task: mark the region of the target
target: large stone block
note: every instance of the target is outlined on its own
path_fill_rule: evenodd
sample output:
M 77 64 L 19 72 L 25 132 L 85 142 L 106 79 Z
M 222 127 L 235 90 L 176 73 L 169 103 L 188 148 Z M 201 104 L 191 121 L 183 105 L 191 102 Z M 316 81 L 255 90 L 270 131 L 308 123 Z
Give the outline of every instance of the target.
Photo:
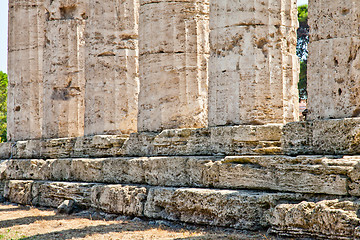
M 358 201 L 334 200 L 324 200 L 326 201 L 314 202 L 302 202 L 298 204 L 281 204 L 275 207 L 272 212 L 271 217 L 269 220 L 272 226 L 270 232 L 278 234 L 281 236 L 301 238 L 309 237 L 319 239 L 359 239 L 359 233 L 360 219 L 358 216 L 360 205 Z
M 254 126 L 243 126 L 220 127 L 197 129 L 177 129 L 165 130 L 158 134 L 154 133 L 139 133 L 130 135 L 129 141 L 127 142 L 126 149 L 127 154 L 131 156 L 154 156 L 197 155 L 227 155 L 250 154 L 277 154 L 281 153 L 278 140 L 280 139 L 282 125 L 277 125 Z
M 218 164 L 218 181 L 212 184 L 216 187 L 244 189 L 261 189 L 296 192 L 338 195 L 349 195 L 348 188 L 349 181 L 348 172 L 353 171 L 355 165 L 359 163 L 358 157 L 350 158 L 337 158 L 333 159 L 319 156 L 300 156 L 296 157 L 274 156 L 235 156 L 225 158 Z
M 358 162 L 348 173 L 347 175 L 349 176 L 348 191 L 351 194 L 349 195 L 360 197 L 360 165 Z M 359 155 L 357 158 L 360 159 Z
M 85 28 L 86 42 L 85 76 L 86 80 L 85 97 L 85 135 L 104 134 L 117 134 L 135 132 L 137 128 L 138 98 L 139 86 L 138 73 L 139 69 L 138 64 L 138 0 L 116 1 L 100 1 L 90 0 L 89 5 L 87 23 Z
M 360 56 L 359 52 L 360 44 L 358 37 L 349 37 L 347 38 L 337 38 L 318 41 L 312 41 L 309 45 L 308 80 L 308 98 L 309 120 L 320 119 L 342 118 L 351 117 L 360 117 Z
M 32 0 L 28 1 L 22 0 L 9 0 L 9 30 L 8 67 L 9 81 L 8 85 L 7 124 L 7 128 L 8 140 L 13 141 L 28 139 L 38 139 L 42 137 L 42 133 L 43 93 L 43 50 L 45 42 L 44 26 L 45 22 L 45 10 L 43 4 L 44 0 Z
M 172 188 L 151 188 L 149 191 L 147 201 L 145 205 L 144 216 L 152 218 L 160 218 L 174 221 L 230 227 L 252 230 L 261 229 L 269 225 L 266 219 L 269 210 L 273 207 L 280 201 L 288 201 L 301 199 L 300 195 L 288 193 L 262 193 L 247 191 L 215 190 L 206 189 Z
M 91 199 L 90 197 L 91 193 L 91 188 L 97 184 L 91 183 L 78 183 L 60 182 L 38 181 L 12 180 L 6 182 L 5 185 L 4 197 L 12 202 L 23 204 L 28 204 L 40 206 L 53 207 L 58 207 L 63 201 L 68 199 L 76 201 L 80 205 L 87 207 L 89 207 Z
M 309 2 L 309 18 L 310 32 L 311 32 L 310 36 L 312 41 L 316 41 L 321 40 L 335 38 L 358 37 L 360 33 L 358 26 L 360 21 L 359 14 L 360 2 L 355 0 L 314 0 Z
M 207 126 L 207 65 L 209 50 L 208 38 L 209 30 L 209 1 L 199 1 L 195 0 L 187 1 L 152 1 L 142 0 L 140 4 L 139 46 L 140 56 L 139 62 L 140 66 L 140 85 L 138 127 L 138 131 L 158 131 L 169 128 L 203 127 Z
M 360 136 L 360 118 L 347 118 L 343 119 L 319 120 L 286 124 L 283 129 L 282 143 L 283 153 L 290 155 L 315 154 L 325 154 L 329 155 L 333 154 L 344 155 L 355 155 L 360 154 L 359 136 Z
M 100 185 L 92 188 L 91 197 L 92 206 L 107 212 L 125 215 L 132 216 L 143 216 L 144 206 L 147 196 L 147 189 L 144 187 L 133 186 L 111 185 Z
M 254 16 L 261 16 L 266 4 L 257 4 L 257 0 L 245 7 L 244 6 L 249 4 L 241 1 L 214 1 L 211 9 L 216 16 L 211 24 L 210 41 L 211 53 L 209 63 L 209 126 L 248 124 L 282 123 L 296 121 L 298 117 L 298 91 L 297 87 L 299 66 L 296 54 L 296 31 L 297 23 L 294 22 L 290 25 L 272 25 L 263 23 L 256 24 L 260 19 L 249 20 L 248 24 L 242 23 L 237 23 L 238 18 L 230 18 L 236 13 L 245 15 L 246 9 L 254 11 Z M 283 2 L 273 1 L 278 3 L 274 8 L 281 6 L 278 14 L 271 12 L 269 19 L 275 21 L 286 13 L 291 18 L 296 16 L 296 6 L 293 1 Z M 255 4 L 256 8 L 250 8 L 251 4 Z M 232 5 L 229 16 L 227 11 Z M 221 28 L 217 26 L 219 18 Z
M 12 180 L 13 181 L 7 181 L 5 182 L 4 193 L 4 197 L 12 202 L 27 205 L 32 203 L 32 198 L 31 191 L 34 181 L 24 181 L 20 180 L 16 181 Z
M 73 200 L 78 204 L 82 206 L 89 207 L 91 204 L 91 190 L 93 186 L 97 185 L 93 183 L 80 183 L 58 182 L 47 182 L 35 181 L 32 186 L 31 193 L 32 200 L 31 204 L 36 206 L 57 207 L 65 200 Z
M 46 42 L 44 50 L 44 87 L 44 105 L 43 128 L 43 138 L 69 137 L 83 136 L 84 132 L 84 105 L 85 83 L 85 58 L 84 54 L 85 46 L 84 32 L 85 26 L 85 20 L 79 20 L 70 19 L 66 20 L 60 20 L 48 21 L 45 27 L 46 35 Z

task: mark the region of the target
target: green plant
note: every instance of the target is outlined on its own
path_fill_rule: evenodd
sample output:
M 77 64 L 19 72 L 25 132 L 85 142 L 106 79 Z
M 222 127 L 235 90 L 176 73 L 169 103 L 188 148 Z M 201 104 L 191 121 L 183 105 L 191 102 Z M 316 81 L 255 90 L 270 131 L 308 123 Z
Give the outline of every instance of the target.
M 7 74 L 0 71 L 0 139 L 1 137 L 0 141 L 3 142 L 7 140 L 7 92 L 8 82 L 8 78 Z
M 309 36 L 308 13 L 308 5 L 303 5 L 298 7 L 298 13 L 299 27 L 297 31 L 297 56 L 299 57 L 300 61 L 300 71 L 298 89 L 299 87 L 299 94 L 300 98 L 304 99 L 307 98 L 307 64 L 308 50 Z

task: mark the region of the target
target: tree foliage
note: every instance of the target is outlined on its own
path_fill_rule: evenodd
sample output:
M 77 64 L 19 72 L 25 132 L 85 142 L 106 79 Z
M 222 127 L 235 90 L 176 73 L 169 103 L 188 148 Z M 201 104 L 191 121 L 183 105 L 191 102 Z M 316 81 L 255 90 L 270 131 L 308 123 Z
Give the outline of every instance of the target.
M 307 64 L 308 50 L 309 36 L 308 13 L 308 6 L 307 4 L 298 7 L 298 13 L 299 27 L 297 31 L 297 56 L 299 57 L 300 61 L 300 71 L 298 89 L 299 87 L 299 94 L 300 98 L 305 99 L 307 98 Z
M 0 71 L 0 134 L 1 140 L 2 142 L 7 140 L 7 95 L 7 91 L 8 79 L 7 74 Z

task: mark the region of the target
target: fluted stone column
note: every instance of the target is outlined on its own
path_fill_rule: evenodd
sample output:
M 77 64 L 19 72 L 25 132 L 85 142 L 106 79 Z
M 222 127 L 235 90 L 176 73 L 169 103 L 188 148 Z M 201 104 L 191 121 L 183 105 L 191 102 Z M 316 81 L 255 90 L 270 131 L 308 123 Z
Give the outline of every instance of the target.
M 43 94 L 42 71 L 44 40 L 44 33 L 43 29 L 45 21 L 45 12 L 43 4 L 43 0 L 9 0 L 9 35 L 8 58 L 8 72 L 9 76 L 8 93 L 8 116 L 7 126 L 8 140 L 12 141 L 41 138 L 42 134 L 41 126 L 42 124 L 42 107 L 43 103 L 42 98 Z
M 360 117 L 360 30 L 359 26 L 360 22 L 360 1 L 356 0 L 313 0 L 309 2 L 309 16 L 310 36 L 308 66 L 308 97 L 309 119 L 324 119 L 335 118 Z
M 162 0 L 140 0 L 139 43 L 140 86 L 138 127 L 138 131 L 158 131 L 162 129 L 196 127 L 207 127 L 207 64 L 209 52 L 208 36 L 209 32 L 209 5 L 208 0 L 190 0 L 184 1 Z
M 209 126 L 241 124 L 253 124 L 284 123 L 298 120 L 298 91 L 297 87 L 299 67 L 296 52 L 296 30 L 298 25 L 296 0 L 267 0 L 263 1 L 257 0 L 253 1 L 241 0 L 212 0 L 210 8 L 210 42 L 211 54 L 209 62 Z
M 86 76 L 85 111 L 85 135 L 98 134 L 115 134 L 135 132 L 137 128 L 137 120 L 138 108 L 137 104 L 139 87 L 138 72 L 138 10 L 139 4 L 138 0 L 107 0 L 101 1 L 93 0 L 89 0 L 89 16 L 86 27 L 86 68 L 85 72 Z
M 45 28 L 44 67 L 44 107 L 43 130 L 43 137 L 46 138 L 82 136 L 84 133 L 84 117 L 85 69 L 85 39 L 84 33 L 87 16 L 87 0 L 70 1 L 64 0 L 57 1 L 46 1 L 45 6 L 48 12 Z

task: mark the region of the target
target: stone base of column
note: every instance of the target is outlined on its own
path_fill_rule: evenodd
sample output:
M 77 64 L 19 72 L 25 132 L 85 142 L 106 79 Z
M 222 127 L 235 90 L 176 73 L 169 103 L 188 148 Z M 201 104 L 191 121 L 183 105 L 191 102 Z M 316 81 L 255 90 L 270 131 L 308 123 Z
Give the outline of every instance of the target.
M 214 155 L 225 155 L 248 154 L 252 155 L 261 154 L 281 154 L 280 142 L 282 125 L 273 124 L 260 126 L 250 125 L 206 128 L 196 129 L 192 128 L 184 129 L 171 129 L 160 132 L 149 132 L 135 133 L 128 135 L 101 135 L 73 138 L 64 138 L 20 141 L 13 143 L 9 142 L 0 144 L 0 159 L 15 158 L 19 159 L 34 158 L 59 158 L 82 157 L 108 157 L 131 156 L 182 156 L 203 155 L 207 156 Z
M 347 118 L 345 119 L 317 120 L 302 122 L 295 122 L 287 124 L 283 127 L 282 143 L 282 147 L 284 154 L 291 155 L 316 154 L 333 155 L 351 155 L 360 154 L 360 118 Z

